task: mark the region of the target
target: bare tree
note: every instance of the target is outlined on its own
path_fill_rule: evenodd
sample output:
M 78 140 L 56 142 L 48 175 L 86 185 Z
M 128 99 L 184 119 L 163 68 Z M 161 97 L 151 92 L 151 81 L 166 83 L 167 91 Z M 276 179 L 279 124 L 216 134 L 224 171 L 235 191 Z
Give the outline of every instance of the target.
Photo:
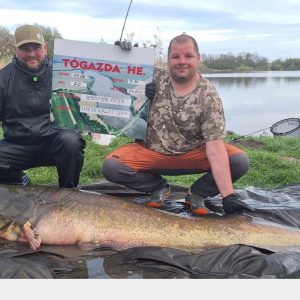
M 14 40 L 14 38 L 13 36 L 8 29 L 2 26 L 0 26 L 0 59 L 1 61 L 9 59 L 13 54 L 14 53 L 14 49 L 12 45 Z
M 161 37 L 161 31 L 159 27 L 156 27 L 156 31 L 153 36 L 153 39 L 151 40 L 142 41 L 142 46 L 146 48 L 148 47 L 152 47 L 156 49 L 156 53 L 155 62 L 154 61 L 155 66 L 160 68 L 165 66 L 166 64 L 167 58 L 166 60 L 166 55 L 165 51 L 163 47 L 163 43 Z

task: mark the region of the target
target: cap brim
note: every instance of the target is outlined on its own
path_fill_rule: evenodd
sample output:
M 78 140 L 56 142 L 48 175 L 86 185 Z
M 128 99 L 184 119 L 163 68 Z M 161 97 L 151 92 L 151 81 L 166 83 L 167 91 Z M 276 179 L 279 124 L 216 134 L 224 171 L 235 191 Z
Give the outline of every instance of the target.
M 43 45 L 45 45 L 45 42 L 43 42 L 35 40 L 24 40 L 20 42 L 15 44 L 14 46 L 17 47 L 19 47 L 25 44 L 32 43 Z

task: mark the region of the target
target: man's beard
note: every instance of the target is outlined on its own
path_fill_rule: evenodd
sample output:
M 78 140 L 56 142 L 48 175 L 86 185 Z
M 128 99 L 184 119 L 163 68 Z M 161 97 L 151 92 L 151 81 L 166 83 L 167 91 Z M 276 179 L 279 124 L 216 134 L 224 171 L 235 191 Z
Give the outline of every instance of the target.
M 38 60 L 37 59 L 38 64 L 33 66 L 31 65 L 25 61 L 22 61 L 17 57 L 19 64 L 24 68 L 32 72 L 35 72 L 40 69 L 40 68 L 43 63 L 42 61 Z
M 39 61 L 38 64 L 34 65 L 28 64 L 29 63 L 24 63 L 27 69 L 31 71 L 36 71 L 40 68 L 41 64 Z
M 186 76 L 180 77 L 182 76 L 177 76 L 176 73 L 172 72 L 170 72 L 170 74 L 173 80 L 178 83 L 181 84 L 189 82 L 194 76 L 195 74 L 188 73 Z

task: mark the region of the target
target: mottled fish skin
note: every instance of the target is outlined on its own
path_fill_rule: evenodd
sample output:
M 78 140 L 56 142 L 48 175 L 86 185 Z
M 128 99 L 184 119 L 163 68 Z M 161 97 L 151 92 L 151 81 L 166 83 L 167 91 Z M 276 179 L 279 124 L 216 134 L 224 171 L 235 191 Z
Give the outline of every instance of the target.
M 137 246 L 151 246 L 166 247 L 195 252 L 201 251 L 213 248 L 237 244 L 244 244 L 273 250 L 292 249 L 300 248 L 300 230 L 285 227 L 254 223 L 248 218 L 241 216 L 221 216 L 212 218 L 207 216 L 190 218 L 180 216 L 151 208 L 117 197 L 86 192 L 75 189 L 59 189 L 47 187 L 15 187 L 13 195 L 6 186 L 0 186 L 0 192 L 7 197 L 14 207 L 18 207 L 18 201 L 22 201 L 23 211 L 27 200 L 32 209 L 26 211 L 29 222 L 35 226 L 43 244 L 56 245 L 66 245 L 90 243 L 102 246 L 108 246 L 117 250 L 125 249 Z M 3 206 L 1 196 L 0 203 L 0 216 L 5 215 L 1 210 Z M 24 220 L 20 212 L 16 212 L 20 220 Z M 0 237 L 5 238 L 5 234 L 0 233 Z M 12 216 L 7 220 L 13 220 Z

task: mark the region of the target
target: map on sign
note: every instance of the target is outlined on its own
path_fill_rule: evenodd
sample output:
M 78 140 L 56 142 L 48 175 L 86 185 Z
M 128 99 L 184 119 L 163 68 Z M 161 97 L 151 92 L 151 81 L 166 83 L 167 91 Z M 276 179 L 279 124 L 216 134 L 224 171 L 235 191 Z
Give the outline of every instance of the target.
M 54 47 L 52 89 L 51 108 L 55 123 L 60 127 L 78 130 L 91 133 L 98 133 L 113 136 L 125 135 L 140 139 L 145 138 L 148 108 L 149 104 L 145 96 L 145 84 L 152 81 L 155 52 L 153 48 L 133 48 L 129 50 L 122 50 L 119 46 L 59 39 L 55 39 Z

